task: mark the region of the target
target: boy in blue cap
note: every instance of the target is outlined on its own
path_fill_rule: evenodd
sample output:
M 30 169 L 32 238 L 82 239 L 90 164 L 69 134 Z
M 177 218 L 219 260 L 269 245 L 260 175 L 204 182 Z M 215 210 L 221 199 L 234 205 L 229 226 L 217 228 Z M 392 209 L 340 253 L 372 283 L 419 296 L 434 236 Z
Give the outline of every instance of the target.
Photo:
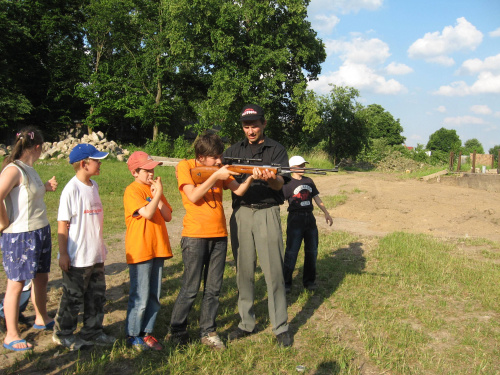
M 103 207 L 99 196 L 97 183 L 89 178 L 100 174 L 101 159 L 107 157 L 108 153 L 99 151 L 93 146 L 89 144 L 79 144 L 73 148 L 70 154 L 69 161 L 74 167 L 76 174 L 63 189 L 60 199 L 58 219 L 59 265 L 63 272 L 63 292 L 55 322 L 53 341 L 72 350 L 77 350 L 84 346 L 97 345 L 109 345 L 114 343 L 116 339 L 104 333 L 102 324 L 104 315 L 105 289 L 104 263 L 107 251 L 103 239 Z M 77 327 L 78 314 L 83 303 L 83 326 L 78 336 L 73 334 Z

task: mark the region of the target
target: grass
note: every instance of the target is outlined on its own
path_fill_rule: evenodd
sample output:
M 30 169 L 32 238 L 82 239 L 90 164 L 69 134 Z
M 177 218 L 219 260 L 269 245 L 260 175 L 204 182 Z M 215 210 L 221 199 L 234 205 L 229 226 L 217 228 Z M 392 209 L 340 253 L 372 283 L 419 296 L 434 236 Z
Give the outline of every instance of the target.
M 500 299 L 500 267 L 499 260 L 500 244 L 488 240 L 474 239 L 439 240 L 425 235 L 396 232 L 379 239 L 360 238 L 344 232 L 321 232 L 318 253 L 318 290 L 310 292 L 301 287 L 303 256 L 299 256 L 292 292 L 288 297 L 290 329 L 294 337 L 294 347 L 283 349 L 276 346 L 267 313 L 267 294 L 264 276 L 257 266 L 255 312 L 260 329 L 257 334 L 228 345 L 228 350 L 222 353 L 213 352 L 196 342 L 201 298 L 197 298 L 190 316 L 188 329 L 193 343 L 182 349 L 166 343 L 163 351 L 138 353 L 124 346 L 123 321 L 114 322 L 110 329 L 122 339 L 111 349 L 98 349 L 73 353 L 49 346 L 46 350 L 19 356 L 19 361 L 5 371 L 8 375 L 29 369 L 31 373 L 54 371 L 54 363 L 72 363 L 60 373 L 71 374 L 293 374 L 303 365 L 305 374 L 359 374 L 364 373 L 417 374 L 500 374 Z M 132 180 L 125 164 L 106 159 L 101 168 L 101 175 L 96 177 L 105 211 L 105 235 L 109 240 L 124 231 L 122 196 L 124 189 Z M 167 261 L 164 272 L 162 294 L 162 309 L 156 323 L 155 334 L 161 339 L 167 334 L 171 311 L 181 285 L 182 261 L 179 255 Z M 229 249 L 218 317 L 218 331 L 224 339 L 239 322 L 234 262 Z M 51 224 L 55 223 L 59 196 L 63 186 L 74 174 L 67 162 L 40 162 L 35 165 L 44 181 L 56 174 L 60 185 L 58 192 L 48 195 L 46 200 Z M 164 182 L 167 197 L 176 212 L 182 205 L 176 187 L 173 168 L 160 168 L 156 170 Z M 338 196 L 321 196 L 329 210 L 347 201 L 350 195 L 363 192 L 355 189 L 341 192 Z M 108 303 L 108 310 L 125 310 L 127 287 L 123 284 L 124 299 Z M 478 256 L 471 256 L 467 249 L 477 249 Z

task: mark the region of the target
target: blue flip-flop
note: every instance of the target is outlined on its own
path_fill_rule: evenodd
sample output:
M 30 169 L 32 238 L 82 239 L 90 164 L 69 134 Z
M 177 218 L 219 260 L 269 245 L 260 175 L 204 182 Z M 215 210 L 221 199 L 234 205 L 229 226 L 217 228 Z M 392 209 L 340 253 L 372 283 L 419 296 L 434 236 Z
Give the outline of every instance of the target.
M 34 329 L 43 330 L 52 330 L 55 324 L 55 321 L 52 321 L 45 325 L 41 325 L 35 324 L 33 326 Z
M 19 340 L 15 340 L 11 342 L 8 344 L 3 343 L 3 347 L 9 350 L 14 351 L 22 351 L 31 350 L 33 349 L 32 345 L 30 348 L 28 345 L 27 341 L 23 339 Z M 26 345 L 26 347 L 22 348 L 17 348 L 13 346 L 21 343 L 25 343 Z

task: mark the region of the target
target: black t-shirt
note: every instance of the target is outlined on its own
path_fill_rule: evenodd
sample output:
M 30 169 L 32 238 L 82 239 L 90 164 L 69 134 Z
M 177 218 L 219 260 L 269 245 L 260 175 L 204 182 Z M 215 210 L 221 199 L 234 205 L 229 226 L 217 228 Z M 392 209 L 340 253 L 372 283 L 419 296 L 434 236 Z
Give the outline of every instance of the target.
M 319 194 L 319 192 L 316 187 L 312 179 L 308 177 L 303 177 L 300 180 L 292 178 L 291 181 L 284 185 L 282 189 L 284 194 L 285 199 L 287 199 L 289 203 L 288 212 L 294 212 L 301 211 L 312 212 L 314 207 L 312 201 L 315 196 Z
M 275 164 L 284 167 L 288 167 L 288 157 L 286 149 L 279 143 L 265 136 L 263 143 L 256 146 L 250 145 L 247 139 L 234 144 L 225 151 L 223 157 L 231 157 L 251 159 L 262 159 L 262 162 L 250 163 L 259 166 L 263 166 Z M 233 193 L 232 198 L 233 202 L 232 207 L 236 208 L 242 205 L 265 203 L 276 205 L 283 204 L 284 200 L 283 194 L 281 190 L 277 191 L 270 188 L 267 182 L 258 180 L 252 182 L 250 187 L 244 195 L 240 197 Z M 248 174 L 243 174 L 234 178 L 240 183 L 244 182 L 249 176 Z M 290 178 L 289 173 L 280 175 L 285 179 L 285 184 Z

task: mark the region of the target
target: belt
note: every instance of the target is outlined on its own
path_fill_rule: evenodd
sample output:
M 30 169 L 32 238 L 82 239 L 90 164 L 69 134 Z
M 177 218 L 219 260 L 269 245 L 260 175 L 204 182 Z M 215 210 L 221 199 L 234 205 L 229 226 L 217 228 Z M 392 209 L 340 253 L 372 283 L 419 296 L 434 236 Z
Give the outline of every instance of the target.
M 302 215 L 306 215 L 313 214 L 313 211 L 290 211 L 289 214 Z
M 263 203 L 258 203 L 256 204 L 243 204 L 240 206 L 254 209 L 264 209 L 273 207 L 278 206 L 277 204 Z

